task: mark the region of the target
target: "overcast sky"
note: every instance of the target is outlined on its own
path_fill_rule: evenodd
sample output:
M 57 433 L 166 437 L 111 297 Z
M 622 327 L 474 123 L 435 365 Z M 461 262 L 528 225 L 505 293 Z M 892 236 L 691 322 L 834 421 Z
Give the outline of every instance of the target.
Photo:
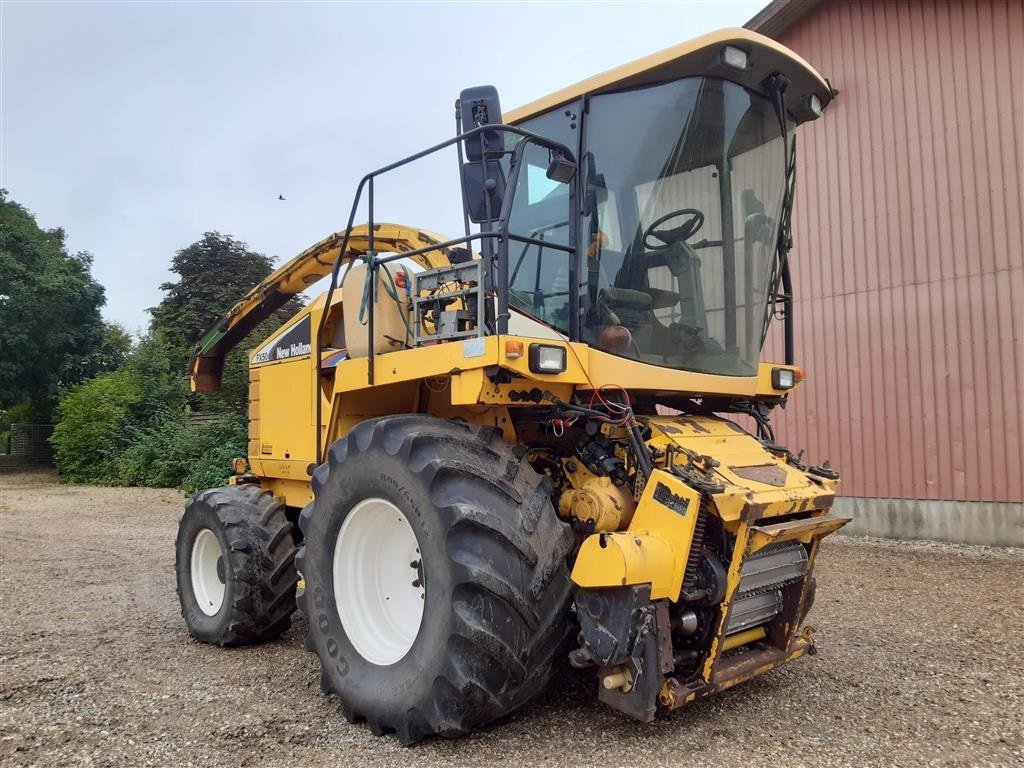
M 716 28 L 742 25 L 765 4 L 758 2 L 401 4 L 397 3 L 53 3 L 0 1 L 0 186 L 34 213 L 41 227 L 65 227 L 70 248 L 95 254 L 94 275 L 107 289 L 106 318 L 143 331 L 174 253 L 212 229 L 242 239 L 253 249 L 284 260 L 344 225 L 358 179 L 366 172 L 454 135 L 453 103 L 463 86 L 497 85 L 505 111 L 604 70 Z M 457 235 L 462 227 L 454 153 L 378 187 L 376 217 Z

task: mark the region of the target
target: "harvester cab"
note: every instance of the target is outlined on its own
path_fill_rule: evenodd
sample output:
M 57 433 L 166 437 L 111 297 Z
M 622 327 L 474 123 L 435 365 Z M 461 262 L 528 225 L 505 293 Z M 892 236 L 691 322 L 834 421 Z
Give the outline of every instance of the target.
M 345 227 L 284 264 L 225 314 L 198 342 L 189 367 L 195 391 L 217 390 L 226 353 L 286 300 L 329 275 L 328 289 L 250 354 L 250 441 L 227 486 L 199 494 L 189 503 L 178 534 L 177 571 L 183 614 L 193 637 L 224 645 L 272 639 L 288 628 L 301 573 L 299 605 L 309 616 L 308 646 L 322 661 L 322 689 L 341 698 L 347 716 L 410 742 L 432 735 L 456 736 L 508 713 L 542 689 L 563 659 L 595 676 L 600 700 L 644 722 L 814 651 L 813 630 L 803 622 L 815 596 L 814 565 L 821 539 L 848 521 L 830 512 L 840 476 L 825 462 L 814 467 L 777 441 L 769 419 L 804 377 L 795 360 L 789 254 L 798 124 L 818 118 L 836 94 L 806 62 L 776 42 L 746 30 L 722 30 L 604 73 L 504 115 L 494 87 L 467 88 L 457 101 L 457 136 L 362 177 Z M 465 232 L 456 238 L 376 220 L 375 181 L 390 172 L 444 149 L 457 155 Z M 759 360 L 773 320 L 781 323 L 782 362 Z

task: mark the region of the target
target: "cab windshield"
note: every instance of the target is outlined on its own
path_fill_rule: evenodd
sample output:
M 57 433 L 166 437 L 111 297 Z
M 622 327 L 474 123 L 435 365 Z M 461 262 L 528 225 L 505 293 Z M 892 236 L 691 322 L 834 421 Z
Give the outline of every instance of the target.
M 587 115 L 583 158 L 584 214 L 580 236 L 583 262 L 580 279 L 586 310 L 582 325 L 583 340 L 606 351 L 656 365 L 718 374 L 748 376 L 756 374 L 768 299 L 767 295 L 785 189 L 785 144 L 778 116 L 768 100 L 733 83 L 715 78 L 689 78 L 647 88 L 592 97 Z
M 570 331 L 570 273 L 578 275 L 581 310 L 580 335 L 583 341 L 605 351 L 660 366 L 725 375 L 756 375 L 767 311 L 768 293 L 786 184 L 785 142 L 778 116 L 768 99 L 731 82 L 715 78 L 688 78 L 657 85 L 591 97 L 585 105 L 578 100 L 520 123 L 521 127 L 573 147 L 582 146 L 579 169 L 582 207 L 576 264 L 570 264 L 571 255 L 545 244 L 569 244 L 569 187 L 546 178 L 548 151 L 528 146 L 509 218 L 509 231 L 529 236 L 533 243 L 513 243 L 509 253 L 509 303 L 515 312 L 565 333 Z M 519 328 L 525 336 L 538 333 L 537 326 Z M 578 115 L 584 115 L 581 143 Z

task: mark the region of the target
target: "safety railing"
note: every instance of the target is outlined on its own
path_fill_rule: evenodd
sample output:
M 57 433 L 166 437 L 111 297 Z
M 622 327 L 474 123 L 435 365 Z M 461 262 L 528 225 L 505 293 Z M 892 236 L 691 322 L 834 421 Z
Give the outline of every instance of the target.
M 508 245 L 510 241 L 568 252 L 571 258 L 576 251 L 576 227 L 570 223 L 568 243 L 564 245 L 510 232 L 507 227 L 517 189 L 525 149 L 531 143 L 556 153 L 575 166 L 574 152 L 565 145 L 518 127 L 504 124 L 486 124 L 475 128 L 364 175 L 357 186 L 337 260 L 333 266 L 324 306 L 313 340 L 315 353 L 312 359 L 319 360 L 322 354 L 321 338 L 335 292 L 343 282 L 357 259 L 349 256 L 343 276 L 340 271 L 346 260 L 350 236 L 365 190 L 367 205 L 368 245 L 364 258 L 367 265 L 369 293 L 367 297 L 367 385 L 374 384 L 375 343 L 374 322 L 379 270 L 390 262 L 480 242 L 485 288 L 483 294 L 492 293 L 495 299 L 494 326 L 488 330 L 497 335 L 507 333 L 509 315 L 508 302 Z M 453 146 L 457 147 L 461 165 L 463 142 L 485 132 L 519 135 L 519 139 L 511 150 L 484 151 L 484 159 L 499 159 L 511 154 L 508 178 L 500 212 L 476 233 L 469 233 L 469 219 L 464 207 L 466 235 L 408 251 L 382 256 L 377 255 L 374 246 L 374 183 L 379 177 Z M 318 465 L 323 458 L 322 417 L 322 396 L 316 398 L 316 456 Z M 578 197 L 578 179 L 575 174 L 570 182 L 569 211 L 576 212 Z M 571 338 L 578 338 L 578 312 L 572 312 L 570 319 Z M 577 280 L 570 280 L 570 292 L 578 292 Z M 578 306 L 578 296 L 569 296 L 573 306 Z

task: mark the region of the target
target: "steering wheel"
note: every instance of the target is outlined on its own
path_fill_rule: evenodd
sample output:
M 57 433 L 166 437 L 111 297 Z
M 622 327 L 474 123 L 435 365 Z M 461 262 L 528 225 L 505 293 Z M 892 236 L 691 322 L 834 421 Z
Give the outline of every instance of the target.
M 704 215 L 699 209 L 685 208 L 671 212 L 657 219 L 646 228 L 643 235 L 643 244 L 645 248 L 654 251 L 664 250 L 678 243 L 686 241 L 699 231 L 704 222 Z M 672 219 L 683 216 L 689 216 L 687 220 L 677 227 L 661 230 L 655 229 L 660 225 Z M 653 244 L 648 240 L 652 237 L 661 242 Z

